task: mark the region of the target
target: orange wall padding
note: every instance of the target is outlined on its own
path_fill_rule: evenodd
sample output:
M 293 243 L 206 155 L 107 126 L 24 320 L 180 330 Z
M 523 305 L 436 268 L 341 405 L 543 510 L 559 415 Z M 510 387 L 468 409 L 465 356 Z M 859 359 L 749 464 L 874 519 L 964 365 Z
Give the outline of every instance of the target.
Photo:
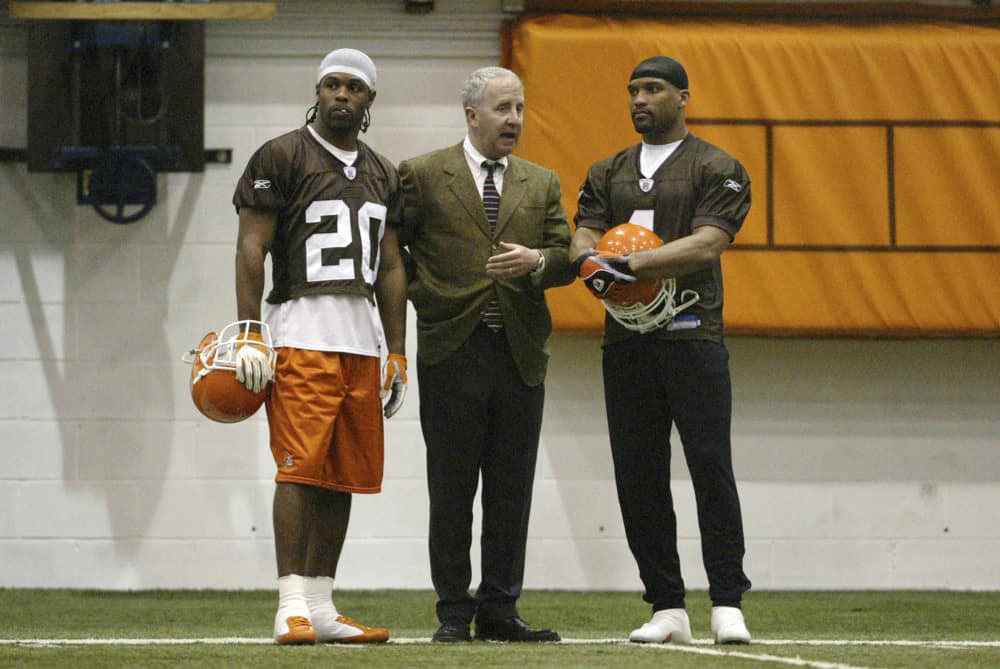
M 557 15 L 522 18 L 510 29 L 509 64 L 525 81 L 525 128 L 517 154 L 558 171 L 569 216 L 576 214 L 576 195 L 590 164 L 640 140 L 631 125 L 626 88 L 628 75 L 639 60 L 658 53 L 675 57 L 688 69 L 692 99 L 687 111 L 689 130 L 734 154 L 751 173 L 754 205 L 735 243 L 723 256 L 726 297 L 725 315 L 728 332 L 780 335 L 1000 336 L 1000 28 L 960 23 L 853 23 L 643 19 Z M 557 331 L 600 331 L 604 319 L 601 305 L 578 283 L 548 292 Z

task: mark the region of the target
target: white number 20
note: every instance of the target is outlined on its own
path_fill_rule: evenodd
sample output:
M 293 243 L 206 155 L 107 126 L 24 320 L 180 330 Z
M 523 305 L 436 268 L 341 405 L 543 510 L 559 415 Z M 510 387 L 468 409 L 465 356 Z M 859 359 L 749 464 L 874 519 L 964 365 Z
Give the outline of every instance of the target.
M 342 200 L 322 200 L 311 202 L 305 213 L 306 223 L 317 224 L 333 216 L 337 219 L 336 232 L 312 234 L 306 241 L 306 277 L 308 282 L 319 282 L 337 280 L 353 280 L 357 278 L 354 253 L 347 254 L 335 263 L 324 264 L 322 257 L 324 249 L 348 249 L 360 241 L 362 278 L 365 284 L 374 285 L 379 258 L 379 247 L 384 231 L 383 225 L 388 209 L 382 204 L 367 202 L 357 211 L 357 218 L 360 240 L 355 240 L 353 236 L 352 213 L 349 206 Z

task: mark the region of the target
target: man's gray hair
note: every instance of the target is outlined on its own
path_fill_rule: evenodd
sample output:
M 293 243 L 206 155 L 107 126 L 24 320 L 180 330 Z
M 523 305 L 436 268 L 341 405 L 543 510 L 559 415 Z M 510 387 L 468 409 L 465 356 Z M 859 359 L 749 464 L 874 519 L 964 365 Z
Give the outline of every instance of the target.
M 518 88 L 523 92 L 523 84 L 518 76 L 512 71 L 503 67 L 490 66 L 475 70 L 468 77 L 460 90 L 463 108 L 478 106 L 483 100 L 485 88 L 490 81 L 498 79 L 506 79 L 515 82 Z

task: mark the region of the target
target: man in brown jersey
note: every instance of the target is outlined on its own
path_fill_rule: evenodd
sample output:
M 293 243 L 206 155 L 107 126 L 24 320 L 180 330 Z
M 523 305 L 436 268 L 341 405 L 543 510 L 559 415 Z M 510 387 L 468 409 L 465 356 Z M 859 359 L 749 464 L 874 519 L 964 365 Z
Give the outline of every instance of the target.
M 239 214 L 236 272 L 237 309 L 240 320 L 262 321 L 269 327 L 277 354 L 273 383 L 266 402 L 271 449 L 277 468 L 273 510 L 279 598 L 273 633 L 278 644 L 378 642 L 388 640 L 389 631 L 360 624 L 338 612 L 332 600 L 333 582 L 346 534 L 353 493 L 379 493 L 383 474 L 383 415 L 390 418 L 403 400 L 406 377 L 405 339 L 406 279 L 396 235 L 402 207 L 399 177 L 392 163 L 357 138 L 368 126 L 375 93 L 376 69 L 369 56 L 350 48 L 330 52 L 318 67 L 315 102 L 305 126 L 270 140 L 252 156 L 232 198 Z M 238 358 L 237 377 L 253 390 L 268 380 L 268 371 L 251 345 L 243 347 Z M 271 254 L 273 287 L 261 312 L 266 255 Z M 384 388 L 389 398 L 383 408 L 380 394 Z
M 618 496 L 628 541 L 645 587 L 644 599 L 652 605 L 652 618 L 629 635 L 631 642 L 692 642 L 677 548 L 677 528 L 670 488 L 670 431 L 676 424 L 695 492 L 703 556 L 713 608 L 710 624 L 716 644 L 750 642 L 741 607 L 742 594 L 751 587 L 743 569 L 744 541 L 739 500 L 731 460 L 731 391 L 727 350 L 723 344 L 721 255 L 742 225 L 750 206 L 750 181 L 745 169 L 732 156 L 688 132 L 684 114 L 691 97 L 686 70 L 674 59 L 657 55 L 638 63 L 627 83 L 632 125 L 643 141 L 591 166 L 580 192 L 570 255 L 580 276 L 598 298 L 610 296 L 618 283 L 628 287 L 639 279 L 661 281 L 661 292 L 670 284 L 686 304 L 662 304 L 679 314 L 659 320 L 660 313 L 643 313 L 641 318 L 623 319 L 615 306 L 608 305 L 603 352 L 605 399 Z M 658 247 L 616 257 L 594 252 L 607 230 L 628 222 L 654 232 L 665 243 Z

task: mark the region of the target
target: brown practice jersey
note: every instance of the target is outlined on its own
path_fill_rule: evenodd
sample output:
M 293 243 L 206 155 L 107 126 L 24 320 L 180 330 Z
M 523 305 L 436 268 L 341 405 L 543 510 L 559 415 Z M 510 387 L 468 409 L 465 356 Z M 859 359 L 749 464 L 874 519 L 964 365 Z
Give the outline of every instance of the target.
M 277 212 L 277 229 L 271 251 L 273 279 L 267 301 L 275 304 L 306 295 L 338 293 L 357 294 L 372 298 L 379 265 L 379 245 L 387 225 L 396 226 L 401 219 L 402 202 L 398 172 L 388 160 L 359 140 L 357 159 L 348 167 L 324 147 L 303 127 L 267 141 L 253 155 L 237 185 L 233 200 L 235 208 L 247 207 Z
M 622 223 L 631 222 L 650 228 L 666 243 L 692 233 L 692 222 L 697 216 L 699 225 L 706 224 L 717 226 L 734 237 L 743 223 L 751 204 L 749 176 L 741 164 L 723 150 L 693 135 L 689 134 L 648 180 L 642 176 L 639 162 L 641 145 L 635 145 L 596 163 L 591 167 L 579 194 L 576 223 L 584 222 L 602 232 Z M 711 267 L 677 278 L 677 296 L 686 290 L 695 290 L 701 299 L 675 319 L 684 327 L 665 326 L 646 335 L 661 338 L 708 339 L 722 342 L 723 330 L 722 312 L 723 298 L 721 263 L 717 261 Z M 617 341 L 640 335 L 625 328 L 608 315 L 605 330 L 607 342 Z

